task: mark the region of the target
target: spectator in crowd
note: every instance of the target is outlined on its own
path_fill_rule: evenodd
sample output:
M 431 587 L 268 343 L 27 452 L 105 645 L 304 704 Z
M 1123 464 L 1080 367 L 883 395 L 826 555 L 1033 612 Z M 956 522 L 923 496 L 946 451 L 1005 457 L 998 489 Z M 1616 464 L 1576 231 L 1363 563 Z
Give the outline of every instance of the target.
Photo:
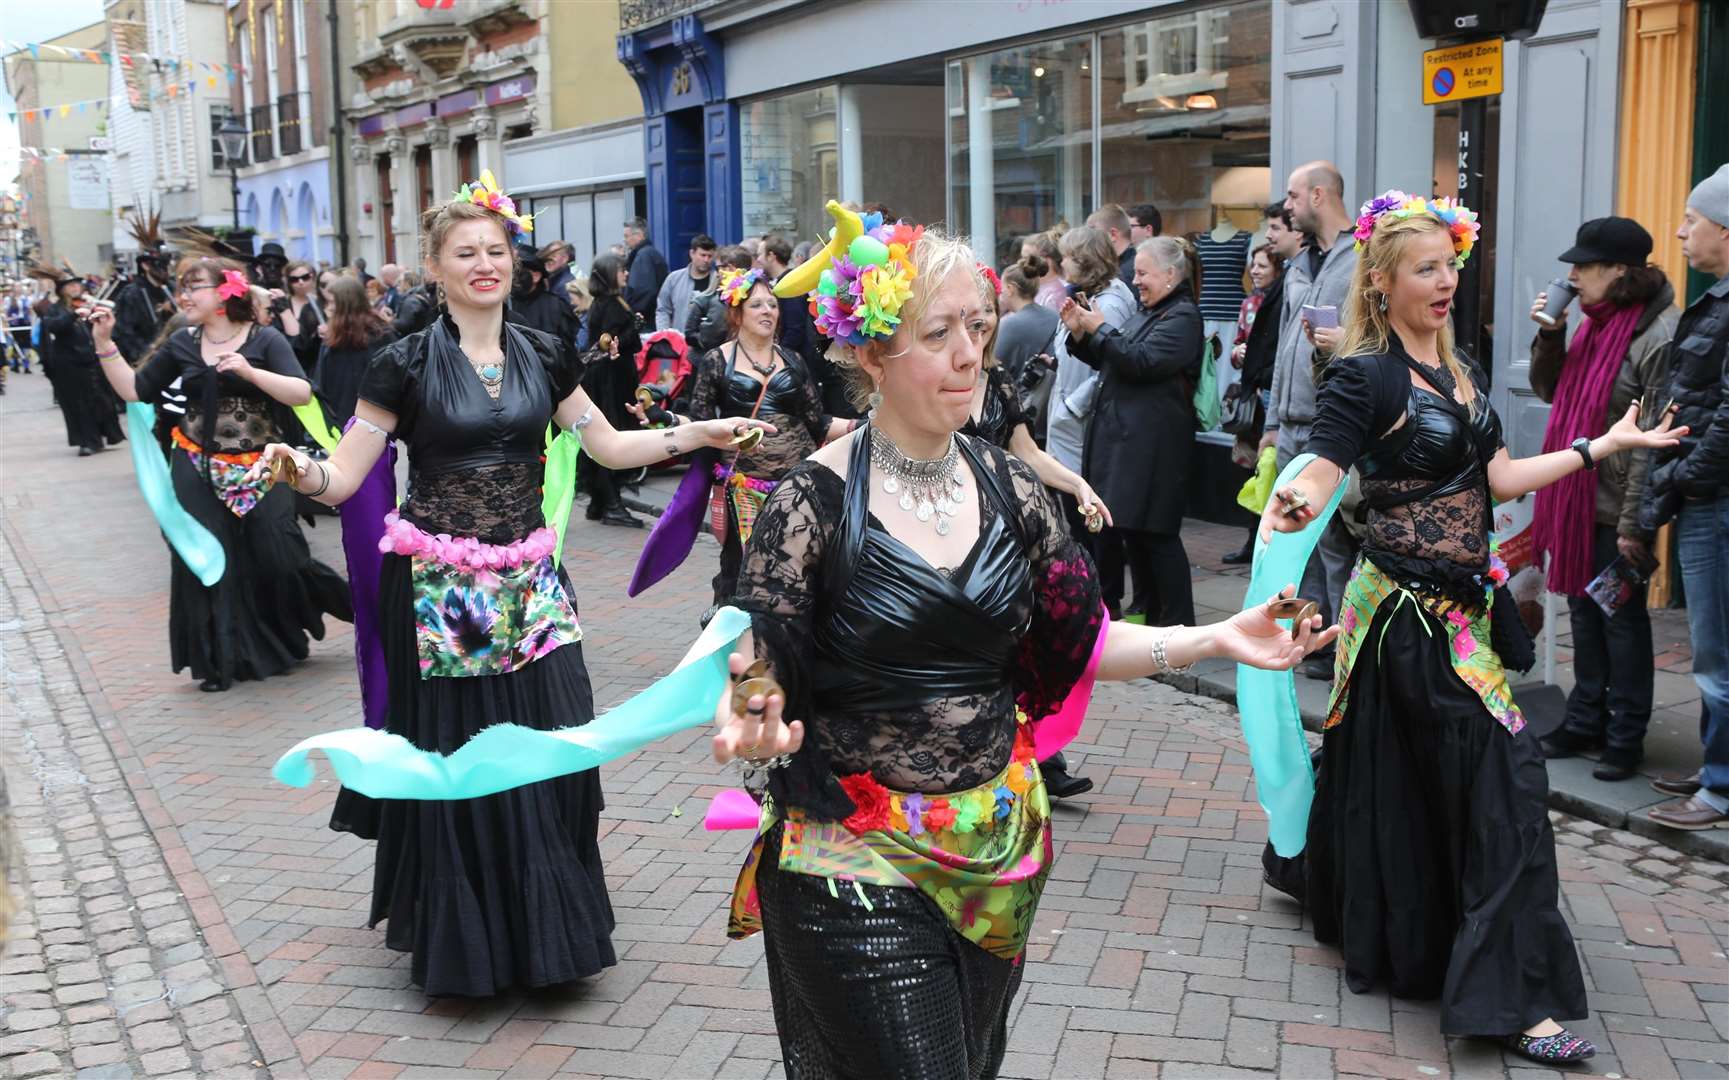
M 1143 241 L 1162 234 L 1162 216 L 1156 206 L 1150 203 L 1143 203 L 1130 206 L 1127 211 L 1130 219 L 1130 232 L 1131 244 L 1136 247 Z
M 384 289 L 383 302 L 388 309 L 391 316 L 395 315 L 399 307 L 403 291 L 400 287 L 400 279 L 402 275 L 402 268 L 395 263 L 387 263 L 381 268 L 378 278 Z
M 670 272 L 666 259 L 650 241 L 646 221 L 639 216 L 627 221 L 623 228 L 624 241 L 629 250 L 627 266 L 629 273 L 629 283 L 625 297 L 630 309 L 641 317 L 641 325 L 653 326 L 655 316 L 655 309 L 660 289 Z
M 565 287 L 565 294 L 577 321 L 575 345 L 579 352 L 585 351 L 588 345 L 586 321 L 591 302 L 591 297 L 584 282 L 572 277 Z
M 1133 225 L 1130 216 L 1119 204 L 1111 203 L 1101 207 L 1088 217 L 1087 225 L 1105 230 L 1118 262 L 1118 273 L 1125 286 L 1132 286 L 1134 282 L 1134 262 L 1136 253 L 1132 239 Z
M 1703 767 L 1691 776 L 1666 776 L 1653 783 L 1658 790 L 1682 798 L 1650 810 L 1650 819 L 1671 827 L 1698 830 L 1729 826 L 1729 545 L 1724 538 L 1729 532 L 1729 163 L 1692 189 L 1677 236 L 1691 268 L 1718 280 L 1682 313 L 1673 341 L 1668 395 L 1652 406 L 1655 413 L 1671 400 L 1678 411 L 1675 422 L 1691 429 L 1678 448 L 1657 453 L 1648 475 L 1640 522 L 1648 535 L 1668 521 L 1676 521 L 1677 548 L 1691 632 L 1694 677 L 1702 696 Z M 1661 422 L 1654 414 L 1643 422 Z
M 688 265 L 668 275 L 658 294 L 654 326 L 657 331 L 683 328 L 689 313 L 692 296 L 710 290 L 714 282 L 712 270 L 717 244 L 708 234 L 699 234 L 693 238 L 688 253 Z
M 1019 264 L 1037 283 L 1035 302 L 1056 312 L 1068 296 L 1068 287 L 1061 275 L 1061 257 L 1056 233 L 1046 231 L 1027 235 L 1022 241 Z
M 1058 312 L 1071 336 L 1069 347 L 1076 357 L 1101 372 L 1096 404 L 1087 429 L 1083 475 L 1112 512 L 1121 543 L 1120 558 L 1108 544 L 1100 556 L 1102 596 L 1113 617 L 1141 614 L 1148 625 L 1186 625 L 1195 623 L 1190 564 L 1180 535 L 1195 427 L 1191 385 L 1200 369 L 1202 321 L 1194 296 L 1198 271 L 1190 246 L 1180 238 L 1160 237 L 1143 242 L 1135 257 L 1140 309 L 1118 330 L 1107 329 L 1104 316 L 1069 299 Z M 1133 602 L 1122 611 L 1124 562 L 1133 578 Z
M 399 337 L 406 337 L 431 325 L 437 319 L 439 299 L 437 293 L 438 286 L 431 282 L 424 282 L 404 296 L 395 317 L 391 321 L 393 331 Z
M 568 286 L 575 278 L 571 264 L 574 259 L 574 247 L 567 242 L 558 239 L 545 245 L 539 250 L 539 255 L 546 269 L 548 291 L 553 295 L 562 299 L 568 296 Z
M 586 322 L 591 359 L 582 375 L 582 385 L 597 408 L 619 430 L 632 430 L 637 425 L 627 410 L 637 386 L 636 357 L 640 350 L 640 317 L 627 299 L 631 275 L 622 259 L 609 253 L 596 259 L 590 275 L 589 290 L 592 300 Z M 625 507 L 619 488 L 619 473 L 601 466 L 586 453 L 579 460 L 579 475 L 590 497 L 586 517 L 613 526 L 641 528 L 644 523 Z M 603 347 L 603 336 L 610 347 L 605 355 L 593 352 Z
M 507 321 L 547 333 L 559 341 L 573 344 L 577 335 L 574 311 L 563 297 L 553 294 L 547 286 L 548 277 L 544 263 L 534 249 L 525 246 L 518 249 L 513 277 L 511 298 L 505 316 Z
M 314 299 L 315 285 L 315 272 L 309 263 L 297 260 L 289 264 L 285 273 L 286 290 L 272 294 L 273 326 L 287 338 L 304 372 L 310 377 L 315 373 L 321 339 L 318 330 L 321 322 Z
M 702 355 L 724 343 L 731 332 L 728 313 L 730 309 L 726 300 L 713 287 L 692 297 L 685 323 L 681 327 L 685 337 L 692 363 Z M 743 245 L 722 249 L 717 253 L 713 273 L 717 274 L 727 269 L 746 271 L 753 268 L 756 260 Z
M 1248 361 L 1250 337 L 1263 318 L 1275 324 L 1278 317 L 1285 260 L 1270 243 L 1264 243 L 1252 252 L 1249 273 L 1252 289 L 1241 303 L 1231 358 L 1231 364 L 1242 372 L 1241 378 L 1226 391 L 1225 402 L 1228 411 L 1239 401 L 1249 400 L 1253 413 L 1245 436 L 1241 428 L 1231 429 L 1238 437 L 1232 451 L 1233 460 L 1240 466 L 1254 469 L 1258 455 L 1257 439 L 1264 424 L 1265 408 L 1264 396 L 1271 379 L 1271 349 L 1259 350 L 1255 367 L 1251 368 Z M 1259 514 L 1252 516 L 1247 537 L 1239 551 L 1225 554 L 1221 561 L 1227 565 L 1242 565 L 1251 561 Z M 1264 341 L 1276 335 L 1265 334 Z
M 1002 274 L 1003 287 L 1000 299 L 1002 312 L 994 354 L 1015 385 L 1024 389 L 1028 383 L 1043 380 L 1045 399 L 1049 397 L 1048 378 L 1055 365 L 1055 338 L 1062 326 L 1055 312 L 1035 303 L 1036 285 L 1020 265 L 1016 264 Z M 1034 422 L 1035 435 L 1043 431 L 1043 423 Z M 1028 376 L 1028 366 L 1034 366 L 1035 376 Z M 1033 403 L 1029 400 L 1026 404 L 1030 410 Z
M 1593 776 L 1610 782 L 1631 778 L 1643 756 L 1643 742 L 1653 706 L 1654 668 L 1651 627 L 1643 590 L 1636 588 L 1612 618 L 1586 593 L 1587 584 L 1620 557 L 1645 570 L 1656 565 L 1637 520 L 1651 451 L 1637 449 L 1560 480 L 1536 494 L 1533 537 L 1538 550 L 1548 554 L 1548 590 L 1567 597 L 1574 646 L 1575 685 L 1569 694 L 1564 725 L 1541 743 L 1546 758 L 1563 758 L 1591 748 L 1604 750 Z M 1658 398 L 1668 386 L 1668 347 L 1678 322 L 1674 292 L 1662 270 L 1646 263 L 1654 245 L 1650 234 L 1632 219 L 1612 217 L 1585 222 L 1561 262 L 1573 264 L 1568 276 L 1586 319 L 1568 342 L 1565 310 L 1554 327 L 1537 318 L 1549 296 L 1540 292 L 1531 313 L 1540 328 L 1531 346 L 1530 380 L 1537 397 L 1551 405 L 1543 451 L 1566 450 L 1577 438 L 1589 439 L 1609 429 L 1633 404 Z M 1640 422 L 1648 427 L 1655 419 L 1647 414 Z
M 1073 332 L 1066 326 L 1057 333 L 1054 343 L 1056 371 L 1051 387 L 1046 449 L 1062 465 L 1083 476 L 1088 432 L 1101 384 L 1101 375 L 1073 352 Z M 1090 225 L 1066 231 L 1059 246 L 1063 272 L 1072 282 L 1076 293 L 1101 321 L 1101 333 L 1118 329 L 1129 323 L 1140 303 L 1117 276 L 1117 260 L 1106 232 Z M 1072 498 L 1059 497 L 1074 535 L 1103 559 L 1106 548 L 1114 548 L 1121 567 L 1121 537 L 1108 531 L 1095 535 L 1088 532 Z M 1030 259 L 1022 259 L 1022 273 L 1028 272 Z
M 1356 266 L 1354 219 L 1344 205 L 1344 179 L 1332 162 L 1314 161 L 1295 168 L 1288 179 L 1285 205 L 1297 230 L 1316 238 L 1316 245 L 1286 266 L 1284 308 L 1263 445 L 1275 445 L 1279 469 L 1307 448 L 1316 409 L 1316 371 L 1325 365 L 1340 341 L 1339 327 L 1317 327 L 1302 316 L 1303 306 L 1330 309 L 1336 325 Z M 1338 514 L 1329 522 L 1308 565 L 1299 594 L 1320 604 L 1325 626 L 1335 623 L 1356 546 Z M 1332 649 L 1317 650 L 1298 669 L 1308 677 L 1331 680 L 1335 666 Z
M 750 236 L 743 239 L 739 245 L 751 256 L 753 266 L 761 255 L 761 238 L 756 236 Z
M 354 275 L 364 284 L 373 280 L 373 276 L 367 272 L 367 265 L 364 257 L 355 257 L 351 264 L 351 269 Z

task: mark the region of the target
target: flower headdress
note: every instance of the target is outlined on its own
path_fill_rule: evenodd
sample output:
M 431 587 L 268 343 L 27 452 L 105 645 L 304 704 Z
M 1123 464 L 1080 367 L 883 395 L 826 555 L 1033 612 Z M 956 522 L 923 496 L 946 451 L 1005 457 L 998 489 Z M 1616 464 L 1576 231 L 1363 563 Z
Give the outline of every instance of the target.
M 231 269 L 223 270 L 223 281 L 217 288 L 218 295 L 224 299 L 248 297 L 252 284 L 241 272 Z
M 720 279 L 719 292 L 723 300 L 730 306 L 740 306 L 744 304 L 755 286 L 765 280 L 763 272 L 760 268 L 754 267 L 748 270 L 739 270 L 735 268 L 722 269 Z
M 1356 240 L 1355 249 L 1359 251 L 1366 245 L 1380 221 L 1387 217 L 1401 219 L 1421 214 L 1436 218 L 1446 226 L 1453 243 L 1455 255 L 1454 268 L 1462 268 L 1473 248 L 1480 229 L 1477 214 L 1452 197 L 1428 199 L 1393 189 L 1361 205 L 1354 232 Z
M 491 210 L 509 222 L 513 234 L 519 236 L 532 231 L 532 214 L 518 214 L 514 201 L 502 191 L 490 170 L 483 170 L 479 178 L 471 183 L 466 183 L 455 194 L 452 201 L 473 203 Z
M 826 246 L 778 282 L 774 292 L 783 299 L 807 294 L 817 329 L 835 341 L 856 346 L 893 336 L 917 273 L 912 260 L 912 250 L 923 235 L 923 227 L 904 223 L 884 224 L 881 213 L 858 215 L 831 199 L 825 209 L 837 221 Z

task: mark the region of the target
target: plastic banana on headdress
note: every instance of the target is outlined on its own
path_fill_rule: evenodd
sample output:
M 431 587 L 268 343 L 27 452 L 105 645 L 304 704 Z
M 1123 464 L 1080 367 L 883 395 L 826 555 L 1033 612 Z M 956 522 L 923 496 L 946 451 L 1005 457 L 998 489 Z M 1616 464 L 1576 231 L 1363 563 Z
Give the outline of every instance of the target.
M 514 201 L 502 191 L 490 170 L 483 170 L 479 178 L 471 183 L 466 183 L 453 195 L 453 201 L 469 202 L 490 209 L 510 223 L 512 233 L 519 236 L 532 231 L 532 214 L 518 214 Z
M 892 336 L 900 321 L 899 314 L 910 295 L 916 271 L 910 253 L 923 234 L 923 227 L 903 223 L 885 224 L 878 212 L 861 216 L 831 199 L 824 208 L 836 222 L 827 244 L 803 264 L 784 275 L 773 291 L 780 298 L 794 298 L 808 294 L 817 329 L 835 341 L 856 346 Z

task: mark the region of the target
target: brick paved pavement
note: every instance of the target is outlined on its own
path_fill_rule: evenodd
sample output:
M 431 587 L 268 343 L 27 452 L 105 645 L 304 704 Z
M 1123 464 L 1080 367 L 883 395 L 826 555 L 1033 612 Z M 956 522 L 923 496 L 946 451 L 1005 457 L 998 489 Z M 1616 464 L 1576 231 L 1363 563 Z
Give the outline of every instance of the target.
M 619 966 L 580 986 L 483 1002 L 430 1001 L 409 986 L 407 963 L 365 925 L 371 846 L 323 828 L 335 787 L 325 779 L 305 792 L 272 784 L 268 765 L 296 738 L 359 718 L 347 627 L 335 628 L 304 667 L 285 677 L 210 697 L 166 670 L 166 551 L 145 518 L 124 454 L 80 460 L 58 446 L 44 388 L 19 379 L 5 399 L 0 461 L 4 506 L 0 623 L 10 698 L 0 734 L 25 849 L 26 909 L 0 975 L 0 1070 L 22 1076 L 83 1066 L 72 1046 L 105 1047 L 117 1070 L 248 1074 L 259 1061 L 275 1076 L 480 1076 L 759 1077 L 780 1075 L 759 942 L 724 939 L 724 902 L 747 837 L 701 831 L 701 809 L 726 775 L 706 762 L 700 735 L 667 742 L 607 769 L 603 843 L 618 921 Z M 1104 689 L 1075 757 L 1099 789 L 1057 812 L 1060 857 L 1041 908 L 1004 1074 L 1033 1077 L 1177 1077 L 1223 1075 L 1542 1076 L 1481 1043 L 1442 1040 L 1432 1005 L 1344 991 L 1336 953 L 1313 943 L 1293 905 L 1261 885 L 1257 859 L 1265 832 L 1231 709 L 1154 683 Z M 1565 902 L 1586 962 L 1596 1014 L 1580 1027 L 1605 1048 L 1592 1072 L 1639 1078 L 1729 1076 L 1729 904 L 1721 864 L 1689 861 L 1645 839 L 1559 818 Z M 706 542 L 683 570 L 638 602 L 619 603 L 640 534 L 588 526 L 577 516 L 569 546 L 598 701 L 612 704 L 670 667 L 694 632 L 715 550 Z M 134 1021 L 141 964 L 168 990 L 218 979 L 223 992 L 193 1003 L 173 991 Z M 95 972 L 44 957 L 66 930 L 94 935 Z M 122 896 L 149 956 L 119 948 L 113 896 Z M 326 518 L 310 536 L 326 559 L 339 560 L 336 531 Z

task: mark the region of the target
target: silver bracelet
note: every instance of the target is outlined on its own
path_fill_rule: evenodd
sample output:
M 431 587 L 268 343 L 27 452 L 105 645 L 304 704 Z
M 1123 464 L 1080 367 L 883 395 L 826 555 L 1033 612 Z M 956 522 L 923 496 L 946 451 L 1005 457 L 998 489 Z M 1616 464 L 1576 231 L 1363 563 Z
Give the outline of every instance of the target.
M 355 424 L 373 433 L 388 439 L 391 437 L 391 433 L 379 426 L 358 416 L 354 417 Z
M 790 764 L 793 759 L 793 755 L 789 753 L 779 755 L 766 759 L 753 759 L 741 756 L 731 759 L 730 763 L 742 771 L 767 771 L 783 768 Z
M 1154 665 L 1154 675 L 1181 674 L 1191 671 L 1195 666 L 1194 661 L 1182 667 L 1173 667 L 1168 660 L 1167 649 L 1170 640 L 1174 635 L 1176 627 L 1170 627 L 1165 633 L 1154 640 L 1151 646 L 1151 658 Z
M 571 425 L 570 430 L 576 431 L 580 431 L 586 428 L 592 422 L 594 411 L 592 405 L 584 414 Z

